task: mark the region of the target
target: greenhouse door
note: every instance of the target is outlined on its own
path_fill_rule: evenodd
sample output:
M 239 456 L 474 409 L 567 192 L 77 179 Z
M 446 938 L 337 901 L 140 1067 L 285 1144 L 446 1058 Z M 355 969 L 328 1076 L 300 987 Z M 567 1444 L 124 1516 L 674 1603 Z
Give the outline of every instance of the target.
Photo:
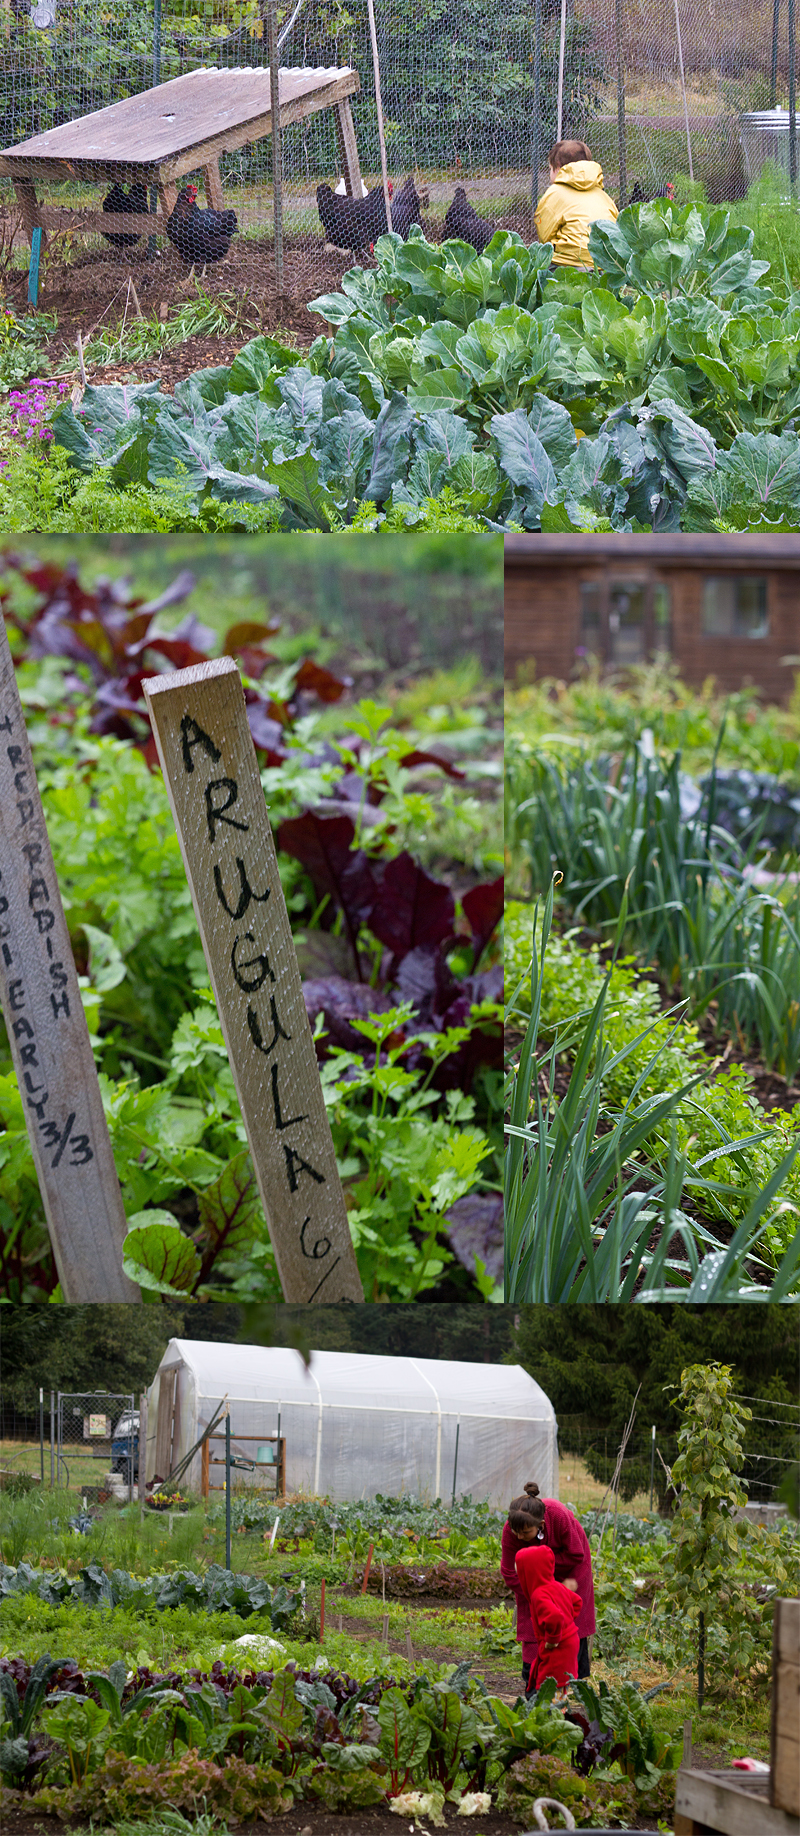
M 649 661 L 670 651 L 670 610 L 669 589 L 665 583 L 655 580 L 615 579 L 610 577 L 600 581 L 584 581 L 581 586 L 581 648 L 584 654 L 594 655 L 608 668 L 624 668 Z

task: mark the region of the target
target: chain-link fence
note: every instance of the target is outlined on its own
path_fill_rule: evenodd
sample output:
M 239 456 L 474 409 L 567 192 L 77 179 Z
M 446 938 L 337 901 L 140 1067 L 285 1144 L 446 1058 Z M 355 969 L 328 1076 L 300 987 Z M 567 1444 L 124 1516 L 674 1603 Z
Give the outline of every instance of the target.
M 138 1471 L 138 1418 L 132 1393 L 95 1392 L 89 1393 L 58 1393 L 55 1414 L 55 1482 L 88 1498 L 104 1492 L 110 1495 L 126 1493 L 130 1501 Z
M 739 197 L 768 156 L 788 171 L 794 61 L 787 0 L 736 0 L 728 7 L 704 0 L 533 0 L 498 10 L 493 1 L 377 0 L 377 47 L 393 217 L 402 234 L 418 219 L 432 239 L 440 238 L 457 186 L 487 222 L 533 234 L 532 207 L 547 178 L 547 151 L 557 135 L 587 140 L 620 204 L 690 178 L 704 182 L 712 199 Z M 85 0 L 6 0 L 0 37 L 0 143 L 7 150 L 47 135 L 4 167 L 2 252 L 21 265 L 34 224 L 42 223 L 50 240 L 49 262 L 83 278 L 87 309 L 116 276 L 134 273 L 139 296 L 181 282 L 192 255 L 165 228 L 181 187 L 196 181 L 211 206 L 235 213 L 235 223 L 197 240 L 197 270 L 206 258 L 220 287 L 257 301 L 276 289 L 276 216 L 270 107 L 270 0 Z M 325 0 L 285 0 L 275 14 L 283 121 L 280 159 L 283 299 L 303 303 L 369 250 L 385 223 L 373 59 L 366 0 L 331 8 Z M 354 217 L 352 198 L 317 199 L 319 185 L 354 190 L 357 176 L 375 194 L 369 211 Z M 105 242 L 86 223 L 105 200 L 116 218 Z M 119 121 L 98 122 L 94 111 L 124 105 Z M 158 241 L 142 232 L 146 212 L 157 212 Z M 63 143 L 52 132 L 93 117 Z M 154 89 L 152 104 L 129 105 Z M 125 213 L 139 218 L 126 236 Z

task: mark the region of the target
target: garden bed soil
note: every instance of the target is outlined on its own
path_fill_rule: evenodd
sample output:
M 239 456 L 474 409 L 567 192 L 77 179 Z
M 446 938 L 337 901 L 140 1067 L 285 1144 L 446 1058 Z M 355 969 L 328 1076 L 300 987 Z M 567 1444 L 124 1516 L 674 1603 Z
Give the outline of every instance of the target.
M 381 1805 L 356 1812 L 337 1813 L 304 1801 L 292 1811 L 270 1821 L 235 1825 L 237 1836 L 399 1836 L 409 1828 L 410 1819 L 389 1811 L 388 1807 Z M 10 1812 L 4 1820 L 5 1836 L 39 1836 L 63 1830 L 86 1831 L 86 1823 L 66 1824 L 55 1818 Z M 469 1820 L 458 1816 L 452 1808 L 445 1807 L 446 1828 L 463 1836 L 473 1829 L 478 1836 L 507 1836 L 516 1827 L 506 1815 L 492 1813 Z M 427 1821 L 423 1819 L 423 1828 L 428 1829 Z
M 436 1826 L 431 1829 L 424 1818 L 420 1826 L 381 1805 L 354 1812 L 336 1813 L 304 1801 L 292 1811 L 267 1822 L 231 1825 L 237 1836 L 401 1836 L 401 1832 L 419 1829 L 433 1836 Z M 468 1819 L 458 1816 L 454 1808 L 446 1805 L 444 1810 L 445 1828 L 455 1836 L 468 1836 L 471 1830 L 478 1836 L 509 1836 L 519 1827 L 508 1816 L 494 1811 Z M 9 1812 L 4 1820 L 5 1836 L 53 1836 L 60 1831 L 87 1831 L 86 1822 L 64 1823 L 59 1819 L 26 1813 Z M 655 1831 L 658 1825 L 651 1819 L 638 1819 L 633 1827 L 642 1831 Z
M 213 300 L 227 298 L 238 315 L 238 328 L 229 335 L 198 336 L 139 363 L 88 367 L 90 382 L 160 379 L 170 393 L 176 382 L 198 369 L 230 361 L 248 338 L 260 333 L 289 334 L 300 347 L 308 347 L 324 328 L 323 320 L 307 311 L 306 300 L 339 288 L 342 276 L 357 260 L 351 253 L 299 237 L 284 244 L 284 290 L 276 292 L 272 245 L 248 241 L 233 243 L 225 260 L 208 268 L 199 284 Z M 85 345 L 99 328 L 110 330 L 122 325 L 130 274 L 145 318 L 165 318 L 195 296 L 195 284 L 175 251 L 170 247 L 151 258 L 135 250 L 133 261 L 113 257 L 110 252 L 87 249 L 69 263 L 55 263 L 44 275 L 39 294 L 40 310 L 57 314 L 58 329 L 39 364 L 46 374 L 66 355 L 75 352 L 75 375 L 79 375 L 75 340 L 80 330 Z M 27 311 L 27 274 L 17 273 L 8 280 L 8 301 L 21 316 Z M 129 320 L 136 310 L 132 300 L 127 307 Z

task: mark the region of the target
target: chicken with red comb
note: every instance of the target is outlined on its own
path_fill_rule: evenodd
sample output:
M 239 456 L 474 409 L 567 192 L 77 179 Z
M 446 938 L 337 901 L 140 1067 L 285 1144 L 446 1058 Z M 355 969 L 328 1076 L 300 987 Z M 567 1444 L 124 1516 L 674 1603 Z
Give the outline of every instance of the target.
M 181 191 L 165 227 L 167 235 L 187 265 L 203 265 L 223 259 L 228 251 L 232 237 L 239 227 L 236 213 L 232 210 L 199 209 L 196 202 L 198 191 L 196 184 L 188 184 Z

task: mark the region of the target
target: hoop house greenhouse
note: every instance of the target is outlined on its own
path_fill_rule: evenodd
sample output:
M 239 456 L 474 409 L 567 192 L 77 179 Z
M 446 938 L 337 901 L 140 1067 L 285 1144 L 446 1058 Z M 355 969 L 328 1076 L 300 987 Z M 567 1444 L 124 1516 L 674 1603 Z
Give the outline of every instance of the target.
M 285 1442 L 286 1491 L 328 1496 L 337 1501 L 407 1493 L 430 1500 L 451 1494 L 458 1436 L 456 1492 L 501 1505 L 529 1479 L 536 1479 L 543 1494 L 557 1497 L 558 1477 L 555 1411 L 545 1394 L 521 1367 L 313 1351 L 308 1369 L 293 1349 L 174 1340 L 168 1344 L 148 1396 L 147 1476 L 166 1477 L 190 1451 L 226 1400 L 230 1410 L 232 1454 L 244 1463 L 235 1476 L 246 1484 L 268 1483 L 270 1448 L 278 1431 Z M 182 1482 L 199 1492 L 203 1477 L 203 1456 L 196 1452 Z M 224 1413 L 211 1446 L 211 1460 L 216 1463 L 224 1452 Z M 212 1465 L 212 1485 L 221 1483 L 221 1469 Z

